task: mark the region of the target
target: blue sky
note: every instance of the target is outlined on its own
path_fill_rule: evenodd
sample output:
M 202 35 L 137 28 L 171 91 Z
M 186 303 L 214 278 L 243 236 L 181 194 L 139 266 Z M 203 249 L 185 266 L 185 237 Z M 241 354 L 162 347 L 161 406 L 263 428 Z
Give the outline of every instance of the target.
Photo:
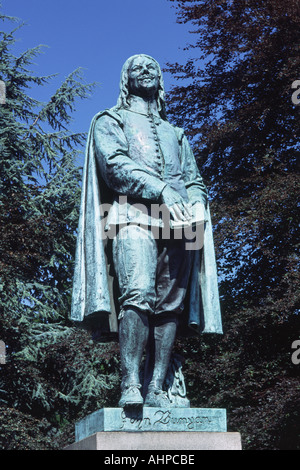
M 72 130 L 87 131 L 92 117 L 98 111 L 115 105 L 119 89 L 119 78 L 122 65 L 129 56 L 138 53 L 145 53 L 154 57 L 163 67 L 166 62 L 182 62 L 189 54 L 182 49 L 194 38 L 188 32 L 189 26 L 176 24 L 176 12 L 171 1 L 165 0 L 53 0 L 49 1 L 33 0 L 2 0 L 2 12 L 19 18 L 27 24 L 15 34 L 19 40 L 15 50 L 20 52 L 40 44 L 48 45 L 43 54 L 35 59 L 36 66 L 32 69 L 39 75 L 60 74 L 51 86 L 37 91 L 33 89 L 32 94 L 36 99 L 47 100 L 67 75 L 78 67 L 84 67 L 85 82 L 96 82 L 101 83 L 90 100 L 82 102 L 78 101 Z M 165 84 L 167 91 L 175 82 L 169 74 L 164 74 Z

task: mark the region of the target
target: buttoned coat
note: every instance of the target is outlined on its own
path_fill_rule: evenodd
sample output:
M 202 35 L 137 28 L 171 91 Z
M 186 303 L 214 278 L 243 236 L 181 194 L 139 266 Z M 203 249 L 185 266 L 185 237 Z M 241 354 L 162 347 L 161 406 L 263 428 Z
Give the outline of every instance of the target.
M 149 170 L 145 165 L 133 159 L 129 149 L 128 140 L 124 134 L 124 113 L 114 108 L 99 113 L 93 118 L 88 135 L 83 175 L 80 212 L 78 228 L 72 298 L 71 319 L 80 322 L 88 318 L 97 318 L 102 331 L 118 332 L 118 313 L 119 309 L 116 293 L 116 281 L 110 253 L 110 245 L 105 233 L 103 205 L 108 204 L 113 208 L 118 204 L 116 195 L 125 194 L 158 203 L 161 193 L 167 183 Z M 222 327 L 215 256 L 210 211 L 207 203 L 203 248 L 195 252 L 192 270 L 185 302 L 184 312 L 181 316 L 181 326 L 180 331 L 198 333 L 222 333 Z M 190 200 L 201 197 L 204 186 L 191 149 L 182 129 L 177 128 L 167 123 L 173 129 L 178 143 L 179 157 L 183 179 Z M 108 218 L 111 222 L 114 217 L 108 214 Z

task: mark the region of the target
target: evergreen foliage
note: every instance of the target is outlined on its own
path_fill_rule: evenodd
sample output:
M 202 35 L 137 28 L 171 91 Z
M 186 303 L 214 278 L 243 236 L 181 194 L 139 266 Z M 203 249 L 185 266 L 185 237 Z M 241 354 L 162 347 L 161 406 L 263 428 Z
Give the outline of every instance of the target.
M 224 335 L 177 340 L 176 351 L 185 358 L 184 373 L 191 406 L 227 408 L 228 431 L 241 431 L 244 449 L 300 449 L 299 416 L 299 366 L 291 363 L 292 342 L 299 338 L 299 286 L 298 217 L 299 177 L 297 163 L 299 159 L 299 107 L 291 103 L 292 83 L 299 78 L 299 28 L 300 16 L 298 2 L 290 0 L 283 4 L 280 0 L 169 0 L 177 5 L 179 22 L 193 23 L 195 42 L 189 47 L 195 57 L 184 64 L 169 64 L 168 69 L 179 82 L 169 95 L 169 117 L 189 134 L 200 168 L 211 194 L 224 326 Z M 119 359 L 117 343 L 101 343 L 85 329 L 74 328 L 68 319 L 79 203 L 81 173 L 75 161 L 85 139 L 85 134 L 71 134 L 69 128 L 76 101 L 87 97 L 94 86 L 83 84 L 80 69 L 70 74 L 46 104 L 30 96 L 51 81 L 52 77 L 38 77 L 30 69 L 33 60 L 42 50 L 38 46 L 16 57 L 13 53 L 16 35 L 21 26 L 0 13 L 0 20 L 16 25 L 10 33 L 0 32 L 0 79 L 6 83 L 6 104 L 0 104 L 0 338 L 7 344 L 7 363 L 0 366 L 0 447 L 4 449 L 58 449 L 74 441 L 74 422 L 103 406 L 117 406 L 119 383 Z
M 193 391 L 198 388 L 194 403 L 219 405 L 228 409 L 230 429 L 242 432 L 244 448 L 257 449 L 300 448 L 299 413 L 299 366 L 291 363 L 292 343 L 299 338 L 299 107 L 292 103 L 292 83 L 299 78 L 300 11 L 299 2 L 291 0 L 283 3 L 279 0 L 170 0 L 177 7 L 178 22 L 191 24 L 194 41 L 187 48 L 193 57 L 184 64 L 168 64 L 168 70 L 178 82 L 168 96 L 168 112 L 174 122 L 188 132 L 203 176 L 210 191 L 220 279 L 220 288 L 225 335 L 222 339 L 202 338 L 199 354 L 193 341 L 187 348 L 189 374 Z
M 13 52 L 17 34 L 21 26 L 15 20 L 0 13 L 0 22 L 13 23 L 11 32 L 0 32 L 0 79 L 6 84 L 6 95 L 5 104 L 0 104 L 0 319 L 0 337 L 7 347 L 7 363 L 0 366 L 0 447 L 6 449 L 43 449 L 61 446 L 57 440 L 62 433 L 56 431 L 68 424 L 75 412 L 76 418 L 104 402 L 118 380 L 118 375 L 115 371 L 115 354 L 114 345 L 106 346 L 114 351 L 112 359 L 105 357 L 105 345 L 94 344 L 88 332 L 75 329 L 68 319 L 70 309 L 73 266 L 79 209 L 81 170 L 78 166 L 78 159 L 86 139 L 86 133 L 70 133 L 71 114 L 75 109 L 76 100 L 88 98 L 95 84 L 84 84 L 80 68 L 68 76 L 48 102 L 44 103 L 31 96 L 49 84 L 53 76 L 39 77 L 31 70 L 33 59 L 41 53 L 41 46 L 30 49 L 15 57 Z M 33 423 L 34 429 L 28 432 L 25 423 Z

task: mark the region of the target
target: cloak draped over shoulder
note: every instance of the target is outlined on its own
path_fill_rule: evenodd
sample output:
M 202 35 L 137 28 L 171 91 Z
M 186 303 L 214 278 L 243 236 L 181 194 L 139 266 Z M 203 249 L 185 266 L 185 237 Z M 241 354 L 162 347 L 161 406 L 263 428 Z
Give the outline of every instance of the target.
M 99 322 L 109 326 L 109 332 L 118 332 L 117 307 L 114 297 L 112 285 L 113 281 L 109 267 L 112 260 L 108 259 L 102 221 L 101 204 L 108 202 L 109 191 L 98 169 L 94 137 L 97 120 L 104 115 L 108 115 L 122 127 L 122 120 L 120 114 L 113 110 L 107 110 L 97 114 L 92 121 L 88 135 L 83 175 L 81 199 L 73 282 L 71 320 L 80 322 L 89 317 L 99 313 Z M 207 206 L 203 249 L 195 251 L 194 261 L 187 294 L 185 301 L 186 323 L 195 333 L 222 333 L 222 325 L 219 298 L 216 263 L 210 213 Z M 183 132 L 178 132 L 178 138 L 182 154 L 192 151 L 186 149 L 187 144 L 182 138 Z

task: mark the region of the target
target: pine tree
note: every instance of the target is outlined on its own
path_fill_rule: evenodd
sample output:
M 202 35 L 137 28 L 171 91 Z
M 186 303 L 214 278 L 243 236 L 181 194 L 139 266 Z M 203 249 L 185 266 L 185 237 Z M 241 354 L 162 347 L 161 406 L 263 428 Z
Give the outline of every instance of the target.
M 85 134 L 73 134 L 67 130 L 71 120 L 69 113 L 73 111 L 76 98 L 85 98 L 91 90 L 91 86 L 82 84 L 79 69 L 69 75 L 47 104 L 42 103 L 30 96 L 26 91 L 34 86 L 45 86 L 52 77 L 36 77 L 28 68 L 34 57 L 40 53 L 41 47 L 27 50 L 17 58 L 11 52 L 18 27 L 10 33 L 2 33 L 0 47 L 0 76 L 6 87 L 6 103 L 0 107 L 0 132 L 1 166 L 0 195 L 1 213 L 0 270 L 2 334 L 6 340 L 5 324 L 9 324 L 9 331 L 14 323 L 34 333 L 36 327 L 48 326 L 54 322 L 66 320 L 69 306 L 71 271 L 74 248 L 76 224 L 78 219 L 78 200 L 80 192 L 80 169 L 75 164 L 78 153 L 78 146 L 83 145 Z M 11 341 L 7 341 L 14 353 L 20 352 L 21 344 L 15 343 L 13 347 Z M 1 21 L 6 18 L 2 14 Z
M 299 386 L 296 367 L 291 360 L 291 344 L 299 335 L 299 238 L 298 234 L 299 174 L 299 107 L 292 102 L 292 85 L 299 77 L 300 10 L 298 1 L 290 0 L 283 3 L 279 0 L 170 0 L 177 6 L 178 22 L 192 24 L 194 41 L 188 48 L 191 58 L 184 64 L 168 64 L 168 69 L 178 81 L 169 95 L 169 115 L 176 124 L 185 128 L 190 138 L 211 197 L 225 335 L 220 343 L 206 341 L 212 348 L 202 350 L 204 366 L 194 365 L 198 372 L 191 371 L 192 376 L 201 376 L 201 398 L 227 407 L 232 418 L 229 424 L 242 431 L 246 448 L 270 448 L 299 447 Z
M 103 355 L 104 347 L 95 345 L 91 352 L 91 338 L 87 332 L 77 330 L 69 321 L 74 256 L 80 197 L 81 170 L 78 165 L 78 157 L 82 152 L 87 133 L 72 133 L 69 129 L 76 100 L 88 98 L 95 84 L 85 84 L 80 68 L 71 73 L 46 104 L 31 96 L 39 93 L 39 88 L 47 86 L 55 76 L 38 77 L 30 69 L 33 59 L 41 53 L 41 46 L 30 49 L 15 57 L 13 52 L 17 33 L 22 26 L 17 23 L 10 33 L 0 32 L 0 79 L 5 85 L 6 96 L 0 105 L 0 337 L 7 347 L 7 363 L 0 367 L 0 407 L 1 425 L 0 440 L 2 448 L 55 448 L 55 442 L 46 439 L 48 432 L 53 438 L 53 428 L 69 422 L 72 413 L 85 411 L 91 402 L 96 403 L 103 398 L 103 392 L 112 389 L 118 377 L 114 378 L 114 359 L 107 367 L 111 374 L 109 383 L 104 373 L 108 361 Z M 31 433 L 27 433 L 27 422 L 39 423 Z M 0 13 L 0 22 L 15 22 L 14 18 L 10 18 Z

